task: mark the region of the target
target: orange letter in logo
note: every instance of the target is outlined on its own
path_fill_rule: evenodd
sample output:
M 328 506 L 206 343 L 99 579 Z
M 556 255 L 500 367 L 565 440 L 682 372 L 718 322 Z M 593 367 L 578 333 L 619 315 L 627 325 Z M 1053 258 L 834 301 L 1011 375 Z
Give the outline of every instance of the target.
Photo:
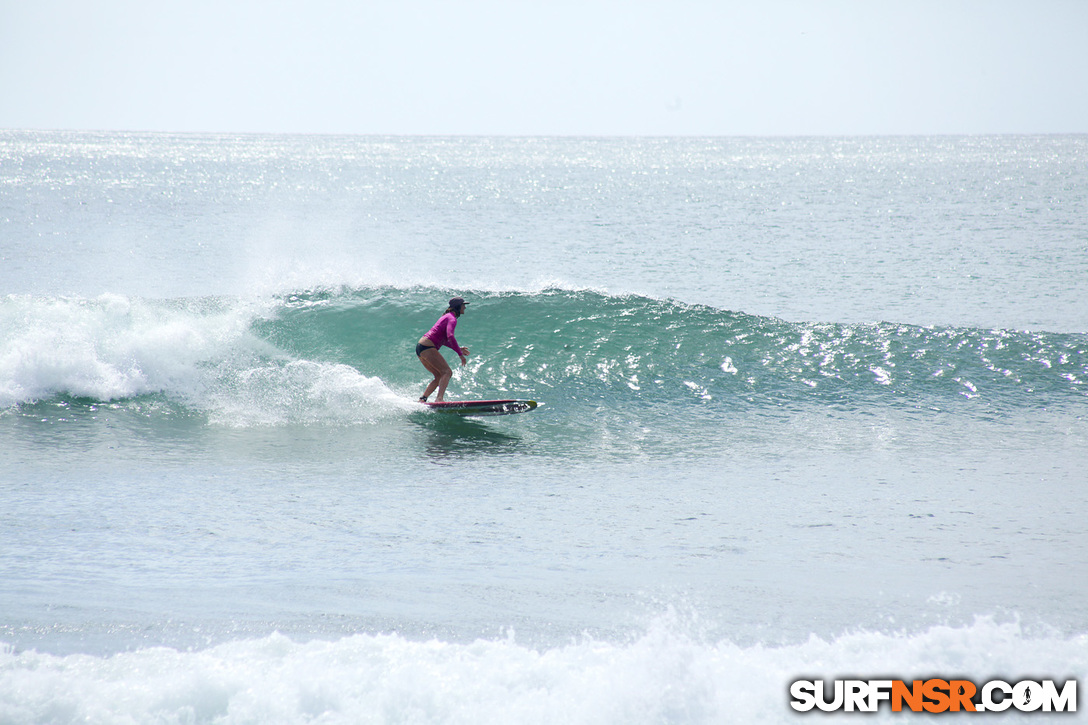
M 966 680 L 953 680 L 949 682 L 950 702 L 950 711 L 958 712 L 962 706 L 963 710 L 973 712 L 977 710 L 971 699 L 975 695 L 977 687 L 971 682 Z
M 932 679 L 925 682 L 922 689 L 923 695 L 928 701 L 923 704 L 926 711 L 936 713 L 940 713 L 949 709 L 949 697 L 946 693 L 949 689 L 949 682 L 939 679 Z
M 919 712 L 923 710 L 922 686 L 922 681 L 918 680 L 913 680 L 912 687 L 908 687 L 902 680 L 895 680 L 892 685 L 891 702 L 891 707 L 894 712 L 901 712 L 904 700 L 910 709 L 915 712 Z

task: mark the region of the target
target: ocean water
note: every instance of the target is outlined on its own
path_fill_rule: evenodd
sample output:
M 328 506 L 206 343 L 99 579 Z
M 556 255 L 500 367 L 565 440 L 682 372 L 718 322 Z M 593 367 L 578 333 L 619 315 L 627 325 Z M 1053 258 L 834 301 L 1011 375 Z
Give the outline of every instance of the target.
M 774 139 L 428 138 L 185 135 L 4 131 L 0 145 L 0 723 L 652 723 L 793 722 L 788 685 L 797 678 L 965 676 L 970 679 L 1088 678 L 1088 136 Z M 529 397 L 544 404 L 529 414 L 486 419 L 451 419 L 413 404 L 428 379 L 412 348 L 455 294 L 472 302 L 456 333 L 474 354 L 452 381 L 448 398 Z M 1000 722 L 1048 718 L 1007 712 Z

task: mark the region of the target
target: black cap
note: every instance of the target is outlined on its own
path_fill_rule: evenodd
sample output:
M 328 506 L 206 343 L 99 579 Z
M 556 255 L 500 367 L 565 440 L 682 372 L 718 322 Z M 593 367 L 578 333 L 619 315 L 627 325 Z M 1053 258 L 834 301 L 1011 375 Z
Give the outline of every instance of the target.
M 459 297 L 455 297 L 449 300 L 449 307 L 453 308 L 462 307 L 468 304 L 463 298 Z

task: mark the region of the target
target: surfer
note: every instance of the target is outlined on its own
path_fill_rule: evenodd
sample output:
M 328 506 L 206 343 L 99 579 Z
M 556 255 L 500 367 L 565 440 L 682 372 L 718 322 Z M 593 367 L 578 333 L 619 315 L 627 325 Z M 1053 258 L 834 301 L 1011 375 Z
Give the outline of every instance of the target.
M 434 375 L 434 379 L 429 383 L 418 402 L 425 403 L 430 395 L 437 388 L 436 402 L 443 402 L 446 388 L 452 376 L 452 370 L 438 349 L 444 345 L 449 347 L 459 355 L 462 366 L 466 365 L 469 348 L 459 346 L 454 336 L 454 332 L 458 319 L 464 312 L 468 303 L 462 297 L 455 297 L 449 300 L 449 307 L 429 331 L 422 336 L 416 346 L 416 353 L 424 367 Z

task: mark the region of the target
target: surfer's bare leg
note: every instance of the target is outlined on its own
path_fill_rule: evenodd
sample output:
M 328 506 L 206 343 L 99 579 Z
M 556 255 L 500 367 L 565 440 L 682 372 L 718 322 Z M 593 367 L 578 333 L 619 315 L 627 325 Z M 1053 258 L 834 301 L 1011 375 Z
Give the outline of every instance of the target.
M 423 397 L 428 398 L 437 387 L 438 393 L 435 402 L 443 402 L 445 392 L 452 375 L 452 370 L 437 349 L 432 349 L 423 350 L 419 357 L 425 368 L 434 375 L 434 379 L 430 382 L 424 392 Z

